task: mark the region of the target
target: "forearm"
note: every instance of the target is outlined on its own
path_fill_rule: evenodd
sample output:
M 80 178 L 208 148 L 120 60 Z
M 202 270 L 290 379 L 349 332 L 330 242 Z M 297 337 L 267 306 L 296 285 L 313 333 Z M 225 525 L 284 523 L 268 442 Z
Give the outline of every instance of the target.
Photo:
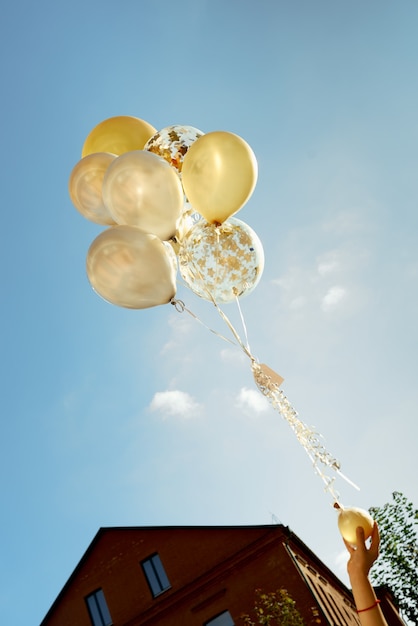
M 350 579 L 352 590 L 360 621 L 363 626 L 388 626 L 379 605 L 373 588 L 366 574 L 362 573 L 350 573 Z

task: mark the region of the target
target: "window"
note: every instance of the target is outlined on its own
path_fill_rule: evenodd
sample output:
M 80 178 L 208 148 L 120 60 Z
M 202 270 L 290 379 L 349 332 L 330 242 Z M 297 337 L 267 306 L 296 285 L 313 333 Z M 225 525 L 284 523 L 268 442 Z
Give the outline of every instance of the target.
M 85 598 L 86 602 L 89 612 L 91 620 L 93 626 L 112 626 L 113 622 L 108 609 L 103 591 L 102 589 L 99 589 Z
M 228 611 L 224 611 L 224 612 L 204 623 L 204 626 L 234 626 L 234 622 L 231 615 Z
M 142 562 L 141 565 L 154 598 L 171 587 L 170 583 L 166 574 L 160 558 L 158 554 L 154 554 Z

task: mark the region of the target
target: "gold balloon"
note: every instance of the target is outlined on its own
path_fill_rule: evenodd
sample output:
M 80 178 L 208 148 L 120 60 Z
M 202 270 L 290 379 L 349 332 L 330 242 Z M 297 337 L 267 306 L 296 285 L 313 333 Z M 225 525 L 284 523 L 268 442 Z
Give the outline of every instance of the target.
M 180 274 L 187 285 L 195 294 L 205 299 L 223 303 L 234 301 L 238 297 L 242 297 L 252 292 L 260 280 L 264 267 L 264 252 L 261 242 L 256 234 L 247 224 L 236 218 L 230 218 L 222 224 L 217 226 L 201 220 L 191 227 L 180 241 L 180 249 L 178 253 Z
M 115 159 L 106 172 L 103 183 L 103 196 L 104 202 L 110 213 L 118 224 L 125 224 L 138 227 L 146 232 L 154 234 L 164 240 L 170 239 L 176 231 L 177 223 L 183 209 L 183 193 L 181 183 L 175 170 L 162 158 L 150 152 L 139 150 L 126 153 Z
M 135 150 L 142 150 L 147 142 L 155 133 L 156 129 L 147 122 L 141 119 L 131 116 L 116 116 L 105 120 L 99 123 L 88 135 L 83 146 L 82 153 L 82 157 L 92 153 L 101 152 L 108 152 L 118 155 Z
M 114 225 L 115 221 L 103 203 L 102 190 L 103 179 L 106 171 L 109 166 L 116 157 L 116 155 L 107 153 L 93 153 L 80 160 L 72 170 L 69 181 L 69 191 L 70 197 L 76 209 L 86 218 L 96 223 L 104 225 Z
M 374 520 L 368 512 L 362 509 L 355 507 L 344 507 L 340 505 L 336 506 L 334 505 L 338 510 L 338 527 L 343 538 L 350 544 L 354 546 L 357 544 L 356 529 L 361 526 L 364 531 L 365 539 L 371 536 L 374 523 Z
M 170 246 L 154 235 L 146 233 L 136 227 L 128 226 L 115 226 L 104 231 L 94 240 L 88 251 L 86 265 L 88 278 L 92 287 L 99 295 L 112 304 L 131 309 L 142 309 L 168 303 L 176 292 L 176 274 L 177 264 L 175 255 Z
M 256 158 L 250 146 L 240 137 L 232 133 L 224 131 L 214 131 L 206 134 L 199 138 L 191 145 L 184 158 L 182 170 L 182 180 L 185 193 L 192 206 L 210 223 L 220 224 L 239 210 L 249 199 L 256 185 L 258 171 Z

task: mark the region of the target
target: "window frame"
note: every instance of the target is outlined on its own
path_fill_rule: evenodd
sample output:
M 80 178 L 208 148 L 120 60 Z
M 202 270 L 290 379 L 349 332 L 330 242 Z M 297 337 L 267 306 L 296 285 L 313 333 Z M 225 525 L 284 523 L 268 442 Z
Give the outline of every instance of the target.
M 155 552 L 140 562 L 141 567 L 153 598 L 157 597 L 171 589 L 171 584 L 168 578 L 159 553 Z
M 99 588 L 85 596 L 85 600 L 92 626 L 112 626 L 113 622 L 106 600 L 103 589 Z

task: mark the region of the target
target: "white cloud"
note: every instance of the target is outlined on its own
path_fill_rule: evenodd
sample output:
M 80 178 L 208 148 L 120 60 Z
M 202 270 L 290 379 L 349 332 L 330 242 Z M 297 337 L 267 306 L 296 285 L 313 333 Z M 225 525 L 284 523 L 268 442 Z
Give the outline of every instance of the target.
M 309 306 L 311 314 L 314 308 L 320 307 L 322 311 L 327 313 L 334 310 L 348 295 L 346 288 L 340 285 L 335 285 L 327 286 L 327 279 L 330 274 L 339 274 L 341 270 L 341 265 L 338 254 L 334 253 L 330 253 L 321 257 L 318 261 L 316 267 L 309 267 L 292 268 L 287 275 L 273 281 L 273 283 L 278 285 L 281 289 L 282 302 L 292 311 L 301 311 Z
M 236 403 L 237 407 L 253 414 L 255 413 L 258 414 L 264 412 L 268 410 L 270 406 L 268 401 L 260 392 L 256 390 L 243 387 L 238 394 Z
M 150 410 L 159 412 L 163 414 L 163 416 L 177 416 L 188 419 L 189 418 L 195 417 L 201 412 L 201 405 L 195 401 L 191 395 L 185 392 L 177 390 L 156 392 L 150 404 Z
M 347 294 L 346 289 L 342 287 L 337 285 L 330 288 L 322 299 L 321 304 L 321 309 L 325 312 L 329 312 L 333 310 L 346 298 Z

